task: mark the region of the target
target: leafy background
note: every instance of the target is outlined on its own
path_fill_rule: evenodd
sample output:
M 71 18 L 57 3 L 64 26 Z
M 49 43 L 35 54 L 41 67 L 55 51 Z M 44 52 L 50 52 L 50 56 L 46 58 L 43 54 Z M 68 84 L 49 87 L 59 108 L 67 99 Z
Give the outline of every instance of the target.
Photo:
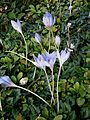
M 75 44 L 75 48 L 70 57 L 68 61 L 64 64 L 59 84 L 60 107 L 60 111 L 57 115 L 56 111 L 56 107 L 54 104 L 51 108 L 46 105 L 40 100 L 34 96 L 22 90 L 11 88 L 4 88 L 0 87 L 1 94 L 0 95 L 0 99 L 2 103 L 2 109 L 0 112 L 0 120 L 58 120 L 90 120 L 90 20 L 89 22 L 90 16 L 90 5 L 89 1 L 85 0 L 73 0 L 72 3 L 73 9 L 70 17 L 68 8 L 69 6 L 69 1 L 65 0 L 31 0 L 33 1 L 25 0 L 1 0 L 0 3 L 0 76 L 6 75 L 10 76 L 10 77 L 15 84 L 20 85 L 20 79 L 26 77 L 28 78 L 28 83 L 23 87 L 25 87 L 40 95 L 42 97 L 50 103 L 50 95 L 49 91 L 47 87 L 46 79 L 43 71 L 38 68 L 35 79 L 33 81 L 33 73 L 35 68 L 32 64 L 28 62 L 28 68 L 25 67 L 25 60 L 15 55 L 5 52 L 9 50 L 13 50 L 19 53 L 25 54 L 25 46 L 23 41 L 20 35 L 14 30 L 13 30 L 10 22 L 13 18 L 13 20 L 20 19 L 22 22 L 22 27 L 26 40 L 28 44 L 28 58 L 32 59 L 32 54 L 37 54 L 41 52 L 39 45 L 34 41 L 34 33 L 39 32 L 42 38 L 43 44 L 45 48 L 47 48 L 46 39 L 48 32 L 44 27 L 42 20 L 43 15 L 47 10 L 54 16 L 56 16 L 56 22 L 53 28 L 54 35 L 60 35 L 62 41 L 61 45 L 61 49 L 65 47 L 68 39 L 67 32 L 65 28 L 68 22 L 71 22 L 72 24 L 70 28 L 70 37 L 71 41 Z M 54 70 L 56 77 L 58 70 L 58 62 Z M 50 72 L 48 69 L 48 73 Z

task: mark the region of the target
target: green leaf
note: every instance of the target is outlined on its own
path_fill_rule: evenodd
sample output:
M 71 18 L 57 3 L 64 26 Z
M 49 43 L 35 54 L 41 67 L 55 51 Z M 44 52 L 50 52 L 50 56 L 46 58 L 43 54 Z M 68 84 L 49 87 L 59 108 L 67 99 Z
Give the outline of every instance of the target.
M 18 81 L 19 80 L 23 77 L 23 73 L 21 71 L 17 76 Z
M 17 18 L 20 19 L 26 14 L 24 13 L 20 13 Z
M 42 111 L 42 116 L 46 118 L 48 118 L 49 115 L 48 110 L 45 106 Z
M 16 18 L 16 14 L 14 12 L 10 12 L 9 11 L 8 16 L 10 19 L 15 19 Z
M 11 79 L 15 84 L 17 81 L 17 80 L 15 76 L 13 75 L 12 74 Z
M 79 88 L 79 83 L 77 81 L 74 85 L 74 87 L 78 92 Z
M 85 100 L 84 98 L 77 98 L 77 102 L 78 106 L 82 106 L 84 104 Z
M 54 120 L 62 120 L 63 116 L 61 115 L 59 115 L 55 117 Z

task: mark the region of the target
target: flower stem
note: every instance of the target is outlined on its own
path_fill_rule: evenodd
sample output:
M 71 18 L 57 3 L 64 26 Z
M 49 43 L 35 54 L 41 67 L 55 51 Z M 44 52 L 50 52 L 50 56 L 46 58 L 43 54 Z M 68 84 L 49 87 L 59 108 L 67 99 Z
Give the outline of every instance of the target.
M 54 97 L 54 80 L 53 69 L 51 70 L 52 76 L 52 99 L 54 102 L 55 104 Z
M 48 77 L 46 70 L 45 68 L 44 70 L 47 80 L 48 85 L 52 98 L 51 97 L 51 102 L 52 104 L 52 100 L 53 98 L 54 100 L 53 95 L 50 84 Z
M 0 111 L 2 111 L 2 107 L 1 98 L 1 91 L 0 93 Z
M 70 46 L 70 31 L 68 26 L 68 42 Z
M 50 39 L 50 30 L 49 33 L 49 38 L 48 36 L 49 40 L 49 44 L 48 53 L 50 50 L 50 46 L 51 48 L 50 44 L 51 40 Z
M 58 88 L 58 84 L 61 71 L 61 65 L 60 65 L 58 74 L 57 81 L 57 114 L 59 111 L 59 101 Z
M 20 86 L 18 86 L 14 84 L 13 87 L 15 87 L 26 91 L 34 95 L 40 99 L 49 106 L 51 107 L 48 102 L 47 102 L 41 97 L 35 93 L 27 89 Z
M 27 43 L 23 34 L 21 34 L 24 40 L 26 48 L 26 59 L 27 57 L 28 52 L 27 47 Z M 26 60 L 26 67 L 27 65 L 27 58 Z
M 10 53 L 18 55 L 18 56 L 23 58 L 32 63 L 35 63 L 33 61 L 27 58 L 22 55 L 18 54 L 17 52 L 9 51 L 4 51 L 6 52 L 10 52 Z
M 35 67 L 33 76 L 33 80 L 35 78 L 36 70 L 36 65 Z

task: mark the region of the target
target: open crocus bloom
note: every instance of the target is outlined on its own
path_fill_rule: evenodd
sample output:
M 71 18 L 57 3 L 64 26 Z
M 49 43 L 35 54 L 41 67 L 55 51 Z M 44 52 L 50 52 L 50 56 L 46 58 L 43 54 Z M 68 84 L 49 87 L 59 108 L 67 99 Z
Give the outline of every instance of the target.
M 12 87 L 16 85 L 10 80 L 9 76 L 1 76 L 0 79 L 0 84 L 4 86 L 5 87 Z
M 54 16 L 54 20 L 52 16 L 49 12 L 46 12 L 43 17 L 43 22 L 46 27 L 52 27 L 55 23 L 55 18 Z
M 64 62 L 68 59 L 70 55 L 70 51 L 69 50 L 65 48 L 65 50 L 63 50 L 59 53 L 58 49 L 57 52 L 57 58 L 59 59 L 60 65 L 61 66 L 62 66 Z
M 34 61 L 33 64 L 39 68 L 44 69 L 45 69 L 46 65 L 46 63 L 43 57 L 41 57 L 43 56 L 39 54 L 37 58 L 35 55 L 33 55 L 35 63 Z
M 11 21 L 12 27 L 20 33 L 22 34 L 22 30 L 20 21 L 18 20 L 16 21 L 18 22 L 16 22 L 12 20 Z
M 50 55 L 47 51 L 46 53 L 42 55 L 42 56 L 46 63 L 46 66 L 50 68 L 52 70 L 54 65 L 56 61 L 56 52 L 52 52 Z
M 35 38 L 36 42 L 40 43 L 41 39 L 40 35 L 37 33 L 35 33 Z

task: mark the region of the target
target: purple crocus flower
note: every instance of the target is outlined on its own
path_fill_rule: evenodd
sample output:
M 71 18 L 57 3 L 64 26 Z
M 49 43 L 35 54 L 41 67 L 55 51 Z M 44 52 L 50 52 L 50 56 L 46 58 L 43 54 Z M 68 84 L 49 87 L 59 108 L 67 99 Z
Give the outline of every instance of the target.
M 58 49 L 57 52 L 57 58 L 59 59 L 60 65 L 61 66 L 62 66 L 64 62 L 68 59 L 70 55 L 70 51 L 69 50 L 65 48 L 65 50 L 63 50 L 59 53 Z
M 52 70 L 56 60 L 56 52 L 55 51 L 49 54 L 48 52 L 47 52 L 41 56 L 44 58 L 44 59 L 46 63 L 47 68 L 48 67 Z
M 20 33 L 22 34 L 22 29 L 21 24 L 19 20 L 18 19 L 16 23 L 14 20 L 11 20 L 12 27 Z
M 46 63 L 43 57 L 41 57 L 43 56 L 39 54 L 37 58 L 35 55 L 33 55 L 35 63 L 34 61 L 33 64 L 39 68 L 44 69 L 45 69 L 46 65 Z
M 55 18 L 54 16 L 54 20 L 52 16 L 49 12 L 46 12 L 43 17 L 43 22 L 46 27 L 52 27 L 55 23 Z
M 11 87 L 16 85 L 11 81 L 12 80 L 8 77 L 10 76 L 1 76 L 0 79 L 0 84 L 4 86 L 5 87 Z
M 35 39 L 37 43 L 40 43 L 41 39 L 40 35 L 37 33 L 35 33 Z

